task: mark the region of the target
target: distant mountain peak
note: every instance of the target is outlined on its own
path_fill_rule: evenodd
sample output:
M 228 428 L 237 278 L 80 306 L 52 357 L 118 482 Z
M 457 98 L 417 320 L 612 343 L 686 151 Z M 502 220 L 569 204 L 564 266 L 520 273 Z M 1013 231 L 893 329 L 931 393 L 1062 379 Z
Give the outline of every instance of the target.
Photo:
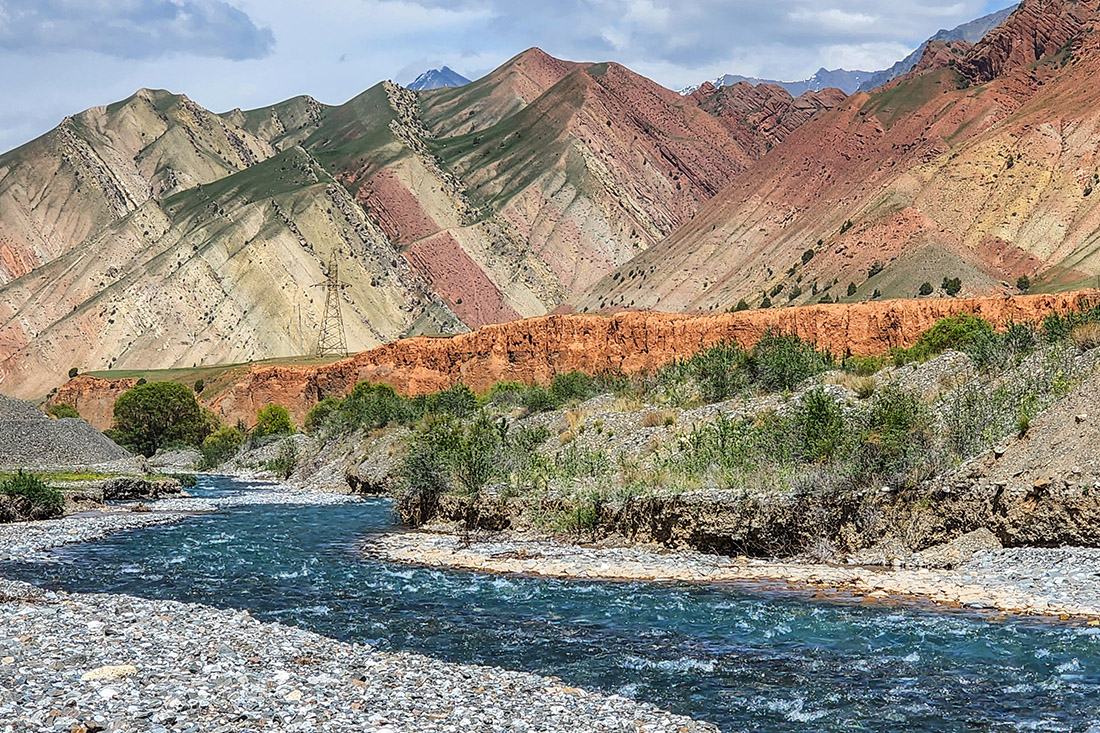
M 432 69 L 421 74 L 415 81 L 408 85 L 408 89 L 416 91 L 423 91 L 442 88 L 455 87 L 460 87 L 470 83 L 470 80 L 454 71 L 447 66 L 443 66 L 442 69 Z

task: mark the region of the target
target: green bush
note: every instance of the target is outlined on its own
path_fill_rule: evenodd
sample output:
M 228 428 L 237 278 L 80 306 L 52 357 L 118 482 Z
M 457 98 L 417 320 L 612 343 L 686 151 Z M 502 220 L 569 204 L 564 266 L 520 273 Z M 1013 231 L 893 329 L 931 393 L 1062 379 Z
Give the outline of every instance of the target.
M 845 435 L 845 421 L 842 409 L 838 402 L 823 390 L 819 388 L 805 394 L 797 407 L 795 414 L 801 436 L 801 454 L 809 460 L 833 459 Z
M 115 440 L 125 447 L 149 457 L 155 454 L 157 450 L 170 445 L 198 446 L 204 438 L 207 425 L 193 392 L 184 385 L 171 382 L 154 382 L 134 387 L 119 397 L 114 406 L 114 427 L 112 431 Z
M 919 291 L 919 295 L 923 297 L 929 296 L 934 292 L 934 288 L 930 282 L 924 282 L 920 287 Z
M 1030 278 L 1026 275 L 1022 275 L 1017 279 L 1016 284 L 1017 288 L 1022 292 L 1026 293 L 1030 290 L 1032 284 Z
M 900 364 L 916 361 L 924 361 L 950 350 L 964 351 L 980 340 L 989 339 L 994 336 L 993 326 L 988 322 L 974 315 L 965 313 L 941 319 L 921 335 L 913 346 L 907 349 L 896 349 L 893 353 L 895 363 Z
M 298 457 L 298 445 L 291 439 L 284 439 L 280 444 L 276 456 L 265 463 L 265 468 L 281 478 L 286 479 L 290 477 L 297 463 Z
M 849 298 L 855 295 L 857 291 L 857 287 L 854 282 L 850 282 L 847 288 L 846 294 Z
M 223 426 L 207 437 L 200 446 L 201 459 L 199 467 L 203 470 L 209 470 L 215 468 L 236 455 L 243 444 L 245 437 L 243 432 L 233 427 Z
M 76 377 L 79 373 L 79 369 L 76 367 L 71 367 L 68 372 L 68 377 L 71 379 Z
M 711 403 L 726 401 L 744 392 L 748 386 L 748 375 L 745 368 L 748 356 L 737 344 L 727 342 L 697 353 L 687 361 L 686 366 L 690 375 L 695 381 L 701 395 L 706 402 Z
M 205 384 L 204 380 L 200 378 L 201 379 L 196 380 L 193 386 L 193 389 L 196 394 L 201 394 L 205 388 Z
M 73 406 L 63 403 L 57 403 L 49 407 L 48 414 L 56 419 L 79 418 L 81 417 L 78 411 Z
M 488 404 L 498 407 L 519 407 L 523 405 L 524 395 L 528 387 L 521 383 L 513 381 L 502 381 L 494 384 L 487 393 L 483 401 Z
M 259 410 L 256 417 L 256 423 L 250 434 L 252 438 L 262 438 L 274 436 L 290 435 L 296 432 L 288 410 L 280 405 L 271 404 L 264 407 Z
M 392 423 L 402 423 L 411 419 L 414 413 L 407 400 L 403 399 L 390 385 L 360 382 L 332 414 L 331 423 L 336 432 L 349 433 L 359 429 L 377 429 Z
M 941 287 L 946 293 L 948 295 L 952 297 L 958 295 L 962 288 L 962 282 L 960 278 L 949 278 L 945 277 L 941 283 Z
M 341 403 L 339 399 L 330 396 L 323 399 L 311 408 L 307 414 L 303 424 L 303 431 L 308 434 L 314 434 L 321 430 L 340 406 Z
M 572 371 L 555 375 L 549 389 L 550 394 L 556 405 L 560 406 L 574 401 L 579 402 L 589 399 L 597 394 L 596 380 L 581 371 Z
M 753 381 L 768 391 L 777 391 L 792 390 L 809 377 L 824 371 L 833 364 L 833 360 L 827 353 L 819 352 L 812 344 L 792 335 L 785 335 L 770 329 L 751 350 L 748 362 Z
M 54 516 L 60 513 L 64 506 L 64 498 L 61 492 L 47 484 L 37 475 L 25 473 L 20 469 L 16 474 L 0 482 L 0 494 L 17 497 L 21 497 L 27 500 L 36 508 L 45 512 L 50 516 Z

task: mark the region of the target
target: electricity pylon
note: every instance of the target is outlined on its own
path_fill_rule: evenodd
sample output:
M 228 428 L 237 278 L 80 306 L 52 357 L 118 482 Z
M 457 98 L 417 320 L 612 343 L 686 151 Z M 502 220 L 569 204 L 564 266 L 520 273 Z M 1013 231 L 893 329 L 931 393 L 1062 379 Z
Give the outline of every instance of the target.
M 348 356 L 348 351 L 342 318 L 341 301 L 341 290 L 349 286 L 345 283 L 340 282 L 338 270 L 338 253 L 335 249 L 331 256 L 325 282 L 314 285 L 314 287 L 324 287 L 326 292 L 324 309 L 315 354 L 319 356 Z

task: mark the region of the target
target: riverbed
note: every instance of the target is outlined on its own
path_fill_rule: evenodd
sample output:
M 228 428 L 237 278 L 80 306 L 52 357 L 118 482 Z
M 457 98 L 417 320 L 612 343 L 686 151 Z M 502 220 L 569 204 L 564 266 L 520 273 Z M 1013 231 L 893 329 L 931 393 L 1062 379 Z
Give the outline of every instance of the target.
M 992 620 L 985 616 L 917 608 L 814 601 L 808 596 L 748 585 L 584 581 L 416 567 L 364 557 L 357 551 L 362 536 L 394 531 L 389 502 L 379 499 L 325 505 L 224 502 L 216 511 L 174 523 L 125 531 L 106 538 L 53 551 L 48 562 L 0 563 L 0 577 L 27 581 L 41 587 L 79 593 L 109 593 L 246 610 L 255 618 L 295 626 L 338 640 L 365 643 L 386 651 L 414 652 L 449 662 L 487 665 L 560 678 L 568 685 L 637 699 L 735 731 L 869 730 L 1088 730 L 1100 717 L 1100 631 L 1094 627 L 1026 619 Z M 247 496 L 256 488 L 227 479 L 204 478 L 196 493 L 209 500 Z

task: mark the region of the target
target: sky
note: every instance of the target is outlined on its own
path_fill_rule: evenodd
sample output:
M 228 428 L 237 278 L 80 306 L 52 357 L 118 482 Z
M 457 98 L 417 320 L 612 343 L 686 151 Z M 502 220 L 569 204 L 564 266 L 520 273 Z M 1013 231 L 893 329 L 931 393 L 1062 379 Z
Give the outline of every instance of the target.
M 213 111 L 264 106 L 303 93 L 330 104 L 341 103 L 385 78 L 408 84 L 422 71 L 444 65 L 475 79 L 527 48 L 537 46 L 558 57 L 582 61 L 617 61 L 673 89 L 729 73 L 785 80 L 805 79 L 821 67 L 875 70 L 888 67 L 941 28 L 950 28 L 1013 3 L 1008 0 L 524 0 L 0 0 L 0 150 L 9 150 L 53 128 L 66 115 L 128 97 L 140 87 L 161 88 L 186 95 Z

